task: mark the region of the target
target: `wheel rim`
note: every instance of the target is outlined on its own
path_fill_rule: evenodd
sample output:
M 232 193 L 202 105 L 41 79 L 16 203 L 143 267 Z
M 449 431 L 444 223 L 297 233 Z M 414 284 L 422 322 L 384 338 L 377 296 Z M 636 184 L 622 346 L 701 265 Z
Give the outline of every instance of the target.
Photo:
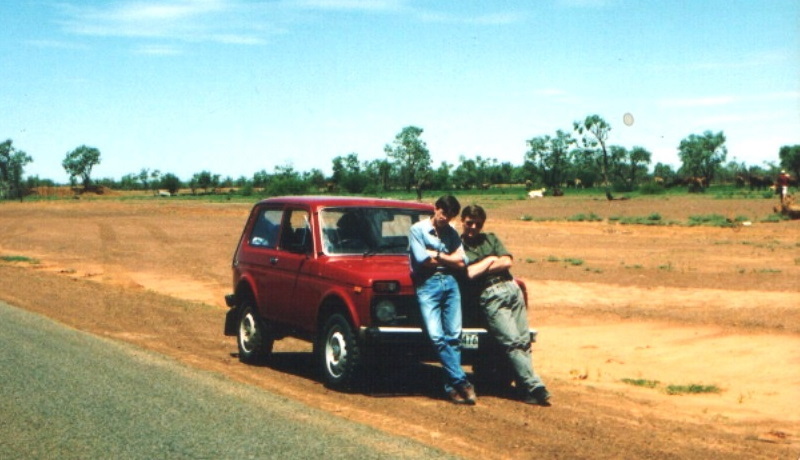
M 340 377 L 344 372 L 344 368 L 347 357 L 347 350 L 345 337 L 341 330 L 337 328 L 330 332 L 325 347 L 325 353 L 326 367 L 330 375 L 335 378 Z
M 253 351 L 258 339 L 258 331 L 255 318 L 251 313 L 247 313 L 242 318 L 240 323 L 239 340 L 241 347 L 244 352 L 249 353 Z

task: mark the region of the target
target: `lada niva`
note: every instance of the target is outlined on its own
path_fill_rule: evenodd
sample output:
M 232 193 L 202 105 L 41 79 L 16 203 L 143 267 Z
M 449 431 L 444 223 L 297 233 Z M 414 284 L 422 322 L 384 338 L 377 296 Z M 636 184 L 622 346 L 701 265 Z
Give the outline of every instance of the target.
M 433 215 L 433 205 L 414 202 L 368 198 L 316 196 L 270 198 L 259 202 L 253 207 L 237 246 L 232 263 L 234 293 L 226 295 L 227 311 L 224 334 L 237 337 L 239 359 L 247 364 L 266 361 L 272 352 L 274 341 L 286 337 L 296 337 L 313 343 L 314 358 L 326 385 L 339 389 L 348 389 L 370 370 L 373 357 L 385 361 L 403 357 L 431 358 L 432 346 L 423 328 L 409 268 L 408 235 L 412 224 Z M 463 311 L 463 362 L 474 365 L 474 372 L 496 372 L 493 363 L 505 361 L 501 355 L 488 353 L 492 342 L 476 311 Z

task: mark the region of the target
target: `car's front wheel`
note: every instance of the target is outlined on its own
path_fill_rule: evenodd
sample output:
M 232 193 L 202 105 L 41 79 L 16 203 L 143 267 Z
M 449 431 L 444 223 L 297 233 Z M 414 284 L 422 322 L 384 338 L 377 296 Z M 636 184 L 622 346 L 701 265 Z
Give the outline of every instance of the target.
M 237 338 L 239 354 L 238 355 L 241 362 L 252 364 L 263 362 L 269 357 L 272 352 L 274 341 L 268 330 L 265 322 L 258 313 L 252 303 L 248 302 L 242 306 L 243 310 L 240 317 Z
M 334 314 L 325 323 L 317 345 L 317 359 L 321 366 L 323 382 L 330 387 L 341 390 L 351 389 L 362 366 L 363 356 L 356 335 L 347 319 L 342 314 Z

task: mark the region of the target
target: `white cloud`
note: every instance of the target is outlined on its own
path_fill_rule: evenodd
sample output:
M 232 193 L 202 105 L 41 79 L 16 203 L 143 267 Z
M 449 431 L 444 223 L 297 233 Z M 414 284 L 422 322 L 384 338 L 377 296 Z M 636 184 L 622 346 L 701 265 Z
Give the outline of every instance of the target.
M 166 39 L 187 42 L 217 42 L 233 44 L 254 45 L 266 43 L 264 36 L 269 29 L 251 15 L 253 10 L 246 5 L 229 0 L 181 0 L 137 1 L 127 0 L 110 6 L 103 7 L 68 5 L 60 7 L 65 17 L 62 24 L 67 31 L 77 35 Z

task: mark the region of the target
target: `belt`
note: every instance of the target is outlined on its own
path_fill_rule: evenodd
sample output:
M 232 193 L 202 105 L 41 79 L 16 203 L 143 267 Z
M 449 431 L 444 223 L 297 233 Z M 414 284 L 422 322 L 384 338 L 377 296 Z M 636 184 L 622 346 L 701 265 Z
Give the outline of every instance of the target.
M 513 278 L 509 276 L 493 276 L 488 278 L 484 281 L 482 285 L 484 289 L 497 284 L 513 280 Z

